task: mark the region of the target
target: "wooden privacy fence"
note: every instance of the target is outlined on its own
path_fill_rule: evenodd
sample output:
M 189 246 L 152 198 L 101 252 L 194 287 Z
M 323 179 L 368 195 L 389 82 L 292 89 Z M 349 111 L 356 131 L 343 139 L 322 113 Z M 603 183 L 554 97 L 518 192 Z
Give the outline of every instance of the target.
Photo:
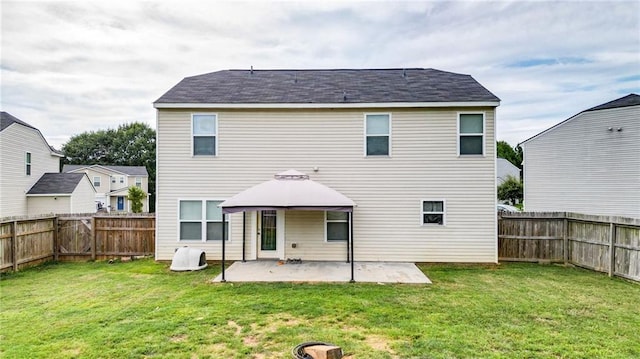
M 579 266 L 634 280 L 640 282 L 640 219 L 588 215 L 565 212 L 524 212 L 522 213 L 505 213 L 500 216 L 498 222 L 498 255 L 500 261 L 562 262 Z
M 154 214 L 134 215 L 102 215 L 88 214 L 86 215 L 59 215 L 48 217 L 12 220 L 0 222 L 0 270 L 17 269 L 21 266 L 49 260 L 76 261 L 103 259 L 124 256 L 138 256 L 155 254 L 155 218 Z

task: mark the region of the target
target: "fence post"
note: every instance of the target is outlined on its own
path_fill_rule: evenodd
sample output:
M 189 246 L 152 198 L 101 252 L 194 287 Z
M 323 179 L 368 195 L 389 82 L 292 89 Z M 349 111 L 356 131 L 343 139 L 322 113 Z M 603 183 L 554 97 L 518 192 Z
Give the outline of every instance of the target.
M 14 272 L 18 270 L 18 266 L 17 245 L 17 221 L 13 221 L 12 240 L 12 260 L 13 268 Z
M 58 230 L 59 232 L 58 223 L 58 218 L 56 215 L 53 220 L 53 247 L 54 261 L 58 262 L 58 254 L 59 250 L 58 239 Z
M 615 224 L 612 222 L 610 222 L 609 239 L 609 260 L 610 260 L 608 273 L 609 277 L 613 276 L 615 272 L 615 246 L 616 228 Z
M 569 248 L 568 227 L 568 221 L 567 216 L 565 211 L 564 215 L 563 224 L 563 252 L 564 266 L 568 265 L 569 259 Z
M 91 259 L 95 261 L 96 259 L 96 250 L 97 252 L 96 245 L 96 241 L 97 243 L 96 236 L 96 221 L 95 217 L 91 217 L 91 229 L 90 233 L 91 239 Z

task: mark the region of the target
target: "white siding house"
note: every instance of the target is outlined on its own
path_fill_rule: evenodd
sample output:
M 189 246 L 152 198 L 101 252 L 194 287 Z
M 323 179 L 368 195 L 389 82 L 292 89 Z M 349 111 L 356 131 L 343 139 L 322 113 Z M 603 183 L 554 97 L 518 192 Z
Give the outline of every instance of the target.
M 177 247 L 190 246 L 205 250 L 208 259 L 219 259 L 221 255 L 222 202 L 251 187 L 274 178 L 274 174 L 293 169 L 307 174 L 310 179 L 333 189 L 355 202 L 351 218 L 341 211 L 265 207 L 228 215 L 228 238 L 225 255 L 230 259 L 293 258 L 307 260 L 347 260 L 349 240 L 353 241 L 353 253 L 356 261 L 497 262 L 495 143 L 495 117 L 499 99 L 469 76 L 429 69 L 387 69 L 383 70 L 229 70 L 186 78 L 153 103 L 157 112 L 157 151 L 156 260 L 170 260 Z
M 497 184 L 498 186 L 506 181 L 510 177 L 520 180 L 520 169 L 509 161 L 503 158 L 497 158 Z
M 26 192 L 33 186 L 44 173 L 51 172 L 59 172 L 60 160 L 62 154 L 54 150 L 47 142 L 39 130 L 6 112 L 1 112 L 0 123 L 0 218 L 5 217 L 40 214 L 28 211 Z
M 524 184 L 524 203 L 526 211 L 565 211 L 599 215 L 622 216 L 640 218 L 640 96 L 633 94 L 624 97 L 584 111 L 523 142 Z
M 86 174 L 54 173 L 46 173 L 30 188 L 26 195 L 27 197 L 28 212 L 31 214 L 38 214 L 79 213 L 91 213 L 96 212 L 96 207 L 94 201 L 96 191 L 91 182 Z
M 132 212 L 131 202 L 127 197 L 129 187 L 136 186 L 142 189 L 147 195 L 143 202 L 142 212 L 149 212 L 148 173 L 144 166 L 121 166 L 99 165 L 70 165 L 68 164 L 63 167 L 63 173 L 85 173 L 91 181 L 96 190 L 95 197 L 96 205 L 110 212 Z

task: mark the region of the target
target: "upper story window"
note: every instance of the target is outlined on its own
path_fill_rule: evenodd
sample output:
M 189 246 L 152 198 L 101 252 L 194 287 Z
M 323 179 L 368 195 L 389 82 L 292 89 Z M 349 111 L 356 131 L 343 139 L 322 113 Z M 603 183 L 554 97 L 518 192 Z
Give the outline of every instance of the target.
M 116 179 L 115 176 L 111 176 L 111 183 L 116 183 Z
M 136 177 L 135 180 L 135 186 L 138 187 L 142 187 L 142 181 L 141 177 Z
M 101 183 L 101 177 L 99 176 L 94 176 L 93 179 L 93 183 L 94 187 L 100 187 Z
M 26 152 L 25 157 L 25 174 L 28 176 L 32 175 L 31 174 L 31 154 L 30 152 Z
M 365 144 L 366 148 L 365 152 L 366 156 L 390 156 L 391 132 L 391 121 L 390 114 L 365 114 Z
M 347 241 L 350 236 L 350 217 L 348 212 L 327 211 L 325 216 L 326 228 L 326 241 Z
M 223 201 L 217 200 L 181 200 L 179 203 L 179 217 L 180 227 L 179 240 L 222 240 L 222 210 L 218 205 Z M 225 221 L 226 225 L 224 236 L 227 241 L 229 240 L 229 217 L 227 216 Z
M 485 122 L 483 113 L 460 113 L 458 121 L 458 127 L 459 147 L 458 149 L 459 155 L 484 155 L 484 132 Z
M 217 153 L 217 115 L 213 114 L 194 114 L 192 117 L 192 131 L 193 155 L 196 156 L 202 155 L 209 156 L 215 156 Z
M 119 181 L 122 185 L 124 182 L 124 176 L 120 176 L 119 179 Z
M 442 200 L 423 200 L 422 203 L 421 213 L 422 217 L 421 221 L 422 225 L 445 225 L 445 202 Z

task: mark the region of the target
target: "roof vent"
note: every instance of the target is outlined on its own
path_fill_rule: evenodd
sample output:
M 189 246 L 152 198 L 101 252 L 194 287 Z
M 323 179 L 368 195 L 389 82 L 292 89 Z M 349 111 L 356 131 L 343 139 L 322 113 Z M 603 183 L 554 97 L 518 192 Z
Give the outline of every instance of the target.
M 250 69 L 250 74 L 253 75 L 253 66 L 251 66 Z
M 346 90 L 343 90 L 343 101 L 347 101 L 347 94 Z

